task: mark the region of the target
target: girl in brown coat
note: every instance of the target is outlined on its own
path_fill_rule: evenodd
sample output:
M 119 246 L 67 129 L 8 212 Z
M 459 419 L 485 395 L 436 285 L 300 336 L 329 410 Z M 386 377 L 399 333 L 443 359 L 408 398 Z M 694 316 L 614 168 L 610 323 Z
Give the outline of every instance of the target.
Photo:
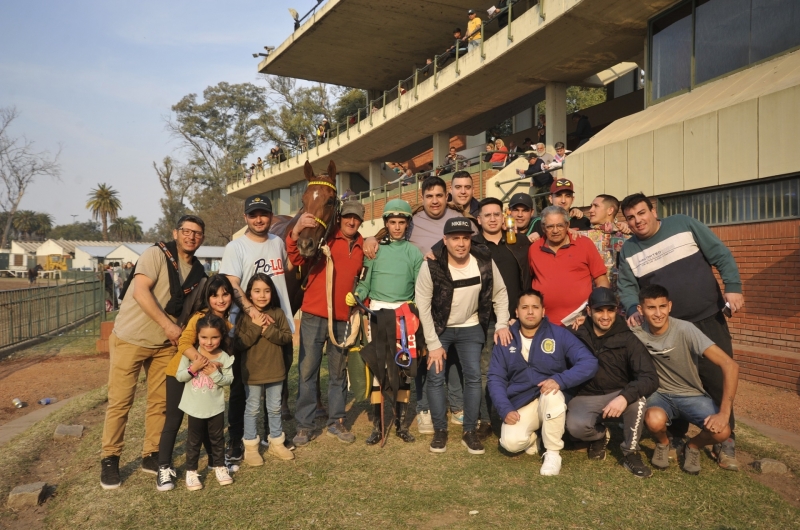
M 284 446 L 285 436 L 283 432 L 280 412 L 282 384 L 286 374 L 281 345 L 292 342 L 292 335 L 273 282 L 269 276 L 263 273 L 255 273 L 246 286 L 246 296 L 260 313 L 254 320 L 245 312 L 241 313 L 236 323 L 236 346 L 238 355 L 243 355 L 241 366 L 246 398 L 243 442 L 245 447 L 244 462 L 254 466 L 263 465 L 263 460 L 258 451 L 260 438 L 256 433 L 256 419 L 262 394 L 265 394 L 269 431 L 269 453 L 281 459 L 290 460 L 294 458 L 294 454 Z

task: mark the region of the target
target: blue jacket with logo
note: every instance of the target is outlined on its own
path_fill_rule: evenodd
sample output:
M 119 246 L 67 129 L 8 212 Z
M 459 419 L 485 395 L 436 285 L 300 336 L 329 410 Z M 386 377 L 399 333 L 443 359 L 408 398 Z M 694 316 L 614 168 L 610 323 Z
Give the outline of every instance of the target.
M 540 394 L 538 384 L 548 379 L 553 379 L 559 384 L 562 392 L 569 398 L 569 391 L 594 377 L 599 368 L 597 359 L 582 341 L 565 328 L 551 324 L 545 317 L 533 338 L 527 363 L 523 357 L 519 321 L 509 328 L 513 339 L 507 347 L 497 343 L 493 349 L 488 374 L 488 389 L 494 405 L 502 419 L 510 412 L 515 411 L 535 400 Z

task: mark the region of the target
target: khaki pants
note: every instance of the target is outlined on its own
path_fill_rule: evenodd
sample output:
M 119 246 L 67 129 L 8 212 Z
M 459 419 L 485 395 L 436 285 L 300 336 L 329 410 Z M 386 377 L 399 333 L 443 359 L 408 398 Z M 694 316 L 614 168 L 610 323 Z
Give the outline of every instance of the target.
M 514 453 L 523 451 L 535 444 L 537 438 L 536 431 L 541 428 L 542 442 L 547 451 L 560 451 L 564 445 L 562 438 L 565 431 L 566 409 L 565 398 L 561 391 L 545 395 L 540 395 L 539 398 L 519 409 L 520 420 L 514 425 L 502 424 L 501 430 L 500 445 L 509 452 Z
M 121 455 L 124 445 L 124 435 L 129 413 L 133 402 L 140 371 L 143 367 L 147 378 L 147 406 L 145 416 L 145 433 L 142 453 L 143 457 L 158 451 L 161 433 L 165 422 L 166 396 L 165 368 L 177 349 L 174 345 L 160 348 L 145 348 L 125 342 L 112 333 L 109 339 L 110 353 L 110 365 L 108 389 L 108 402 L 102 438 L 102 458 Z

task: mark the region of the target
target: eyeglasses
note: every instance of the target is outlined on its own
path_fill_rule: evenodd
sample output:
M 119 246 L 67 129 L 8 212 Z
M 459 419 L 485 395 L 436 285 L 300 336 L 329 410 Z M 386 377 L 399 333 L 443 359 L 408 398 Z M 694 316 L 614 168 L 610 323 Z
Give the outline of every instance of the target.
M 180 228 L 179 231 L 182 235 L 188 237 L 193 236 L 199 239 L 205 238 L 204 237 L 204 233 L 201 231 L 196 231 L 186 228 Z
M 550 232 L 555 232 L 560 231 L 566 229 L 566 225 L 564 224 L 558 224 L 554 225 L 546 225 L 544 226 L 544 230 Z

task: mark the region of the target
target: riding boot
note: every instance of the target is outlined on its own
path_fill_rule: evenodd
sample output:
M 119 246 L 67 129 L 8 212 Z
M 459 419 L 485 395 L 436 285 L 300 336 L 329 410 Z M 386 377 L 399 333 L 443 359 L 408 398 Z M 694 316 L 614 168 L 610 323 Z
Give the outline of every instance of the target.
M 396 435 L 407 443 L 415 442 L 415 437 L 409 432 L 408 425 L 406 422 L 409 403 L 397 402 L 396 407 L 396 416 L 395 421 L 396 431 Z
M 371 434 L 364 442 L 368 445 L 375 445 L 380 443 L 382 437 L 381 422 L 381 404 L 380 403 L 376 404 L 373 404 L 372 414 L 373 430 Z

